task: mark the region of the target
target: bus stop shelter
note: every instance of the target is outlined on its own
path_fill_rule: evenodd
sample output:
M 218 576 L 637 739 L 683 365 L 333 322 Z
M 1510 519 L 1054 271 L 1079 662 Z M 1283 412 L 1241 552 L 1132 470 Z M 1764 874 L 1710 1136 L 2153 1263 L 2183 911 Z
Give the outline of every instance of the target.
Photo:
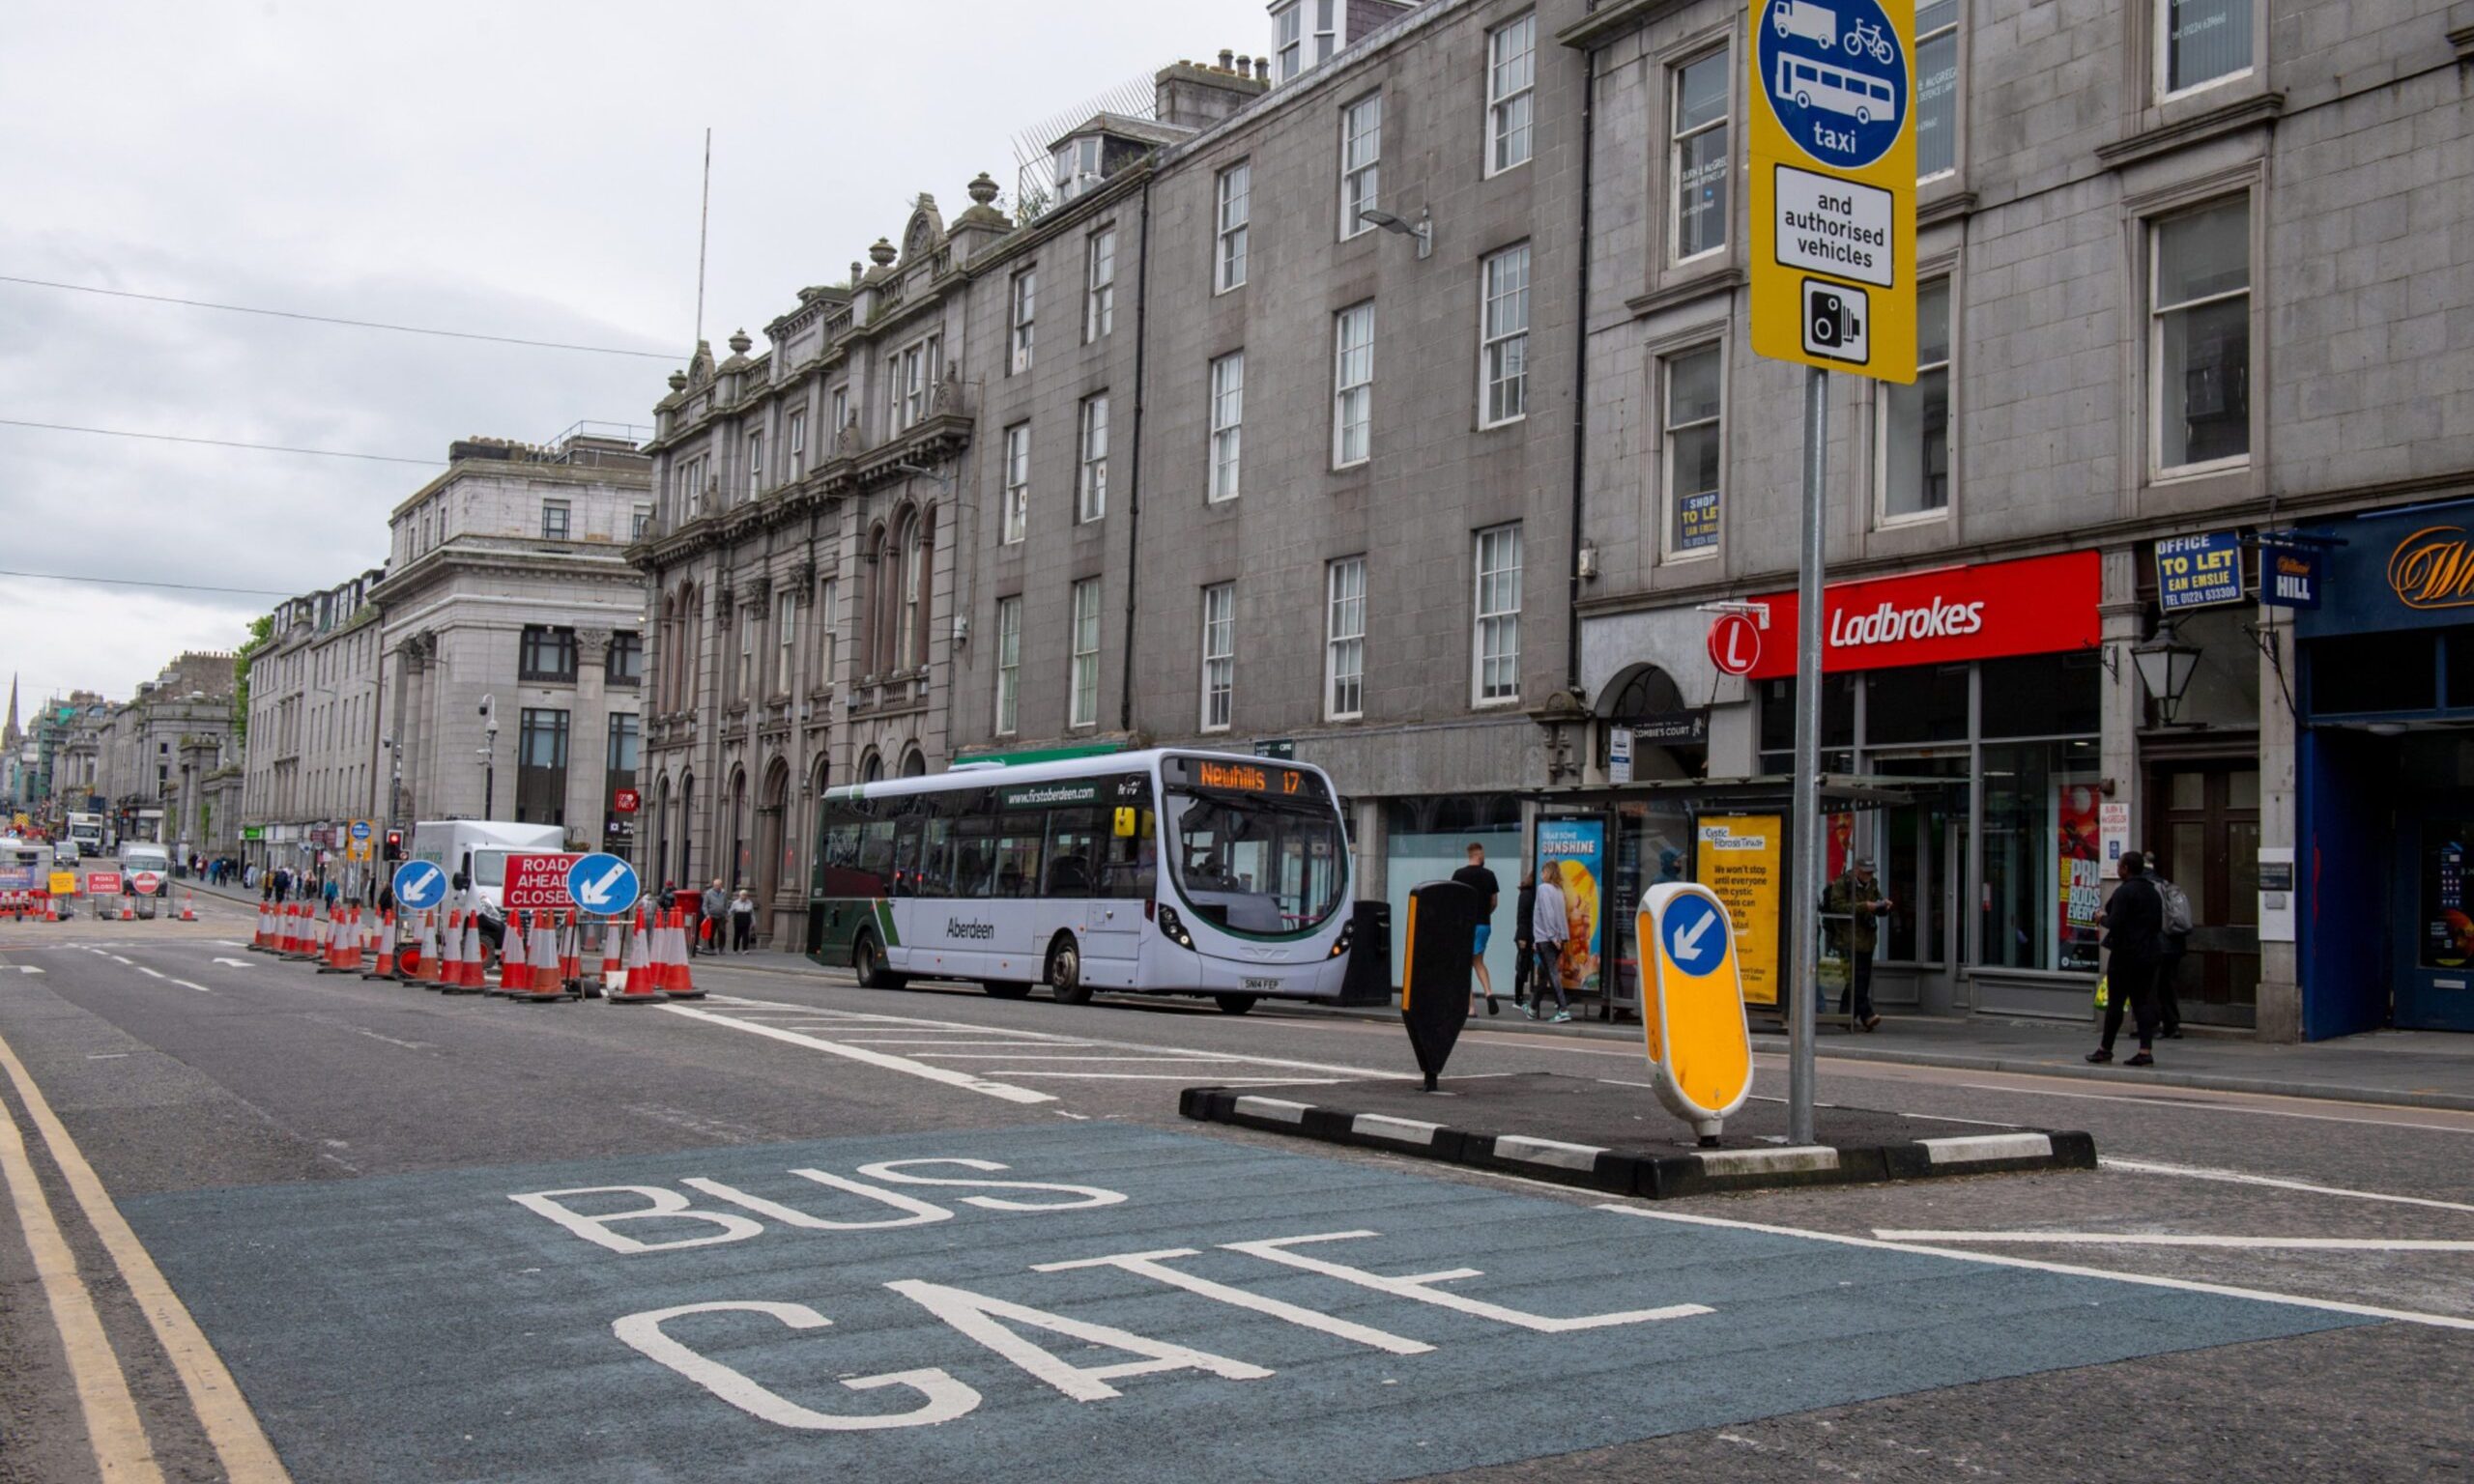
M 1634 918 L 1648 887 L 1671 880 L 1706 884 L 1727 904 L 1737 935 L 1748 1009 L 1755 1020 L 1782 1020 L 1794 968 L 1794 906 L 1818 913 L 1826 882 L 1795 882 L 1793 778 L 1776 775 L 1730 780 L 1665 780 L 1534 792 L 1527 858 L 1534 869 L 1554 873 L 1565 894 L 1574 936 L 1564 956 L 1566 992 L 1608 1021 L 1621 1014 L 1637 1018 L 1642 1001 Z M 1823 831 L 1826 879 L 1834 880 L 1879 838 L 1879 813 L 1909 802 L 1913 779 L 1829 774 L 1820 779 L 1820 815 L 1809 824 Z M 1837 1016 L 1837 995 L 1849 973 L 1844 931 L 1825 931 L 1821 1021 L 1848 1025 L 1852 1017 Z

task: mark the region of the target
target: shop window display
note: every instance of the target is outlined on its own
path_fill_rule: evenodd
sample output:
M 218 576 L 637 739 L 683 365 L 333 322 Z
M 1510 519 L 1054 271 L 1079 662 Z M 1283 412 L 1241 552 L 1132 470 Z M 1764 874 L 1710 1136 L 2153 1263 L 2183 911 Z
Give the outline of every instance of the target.
M 2093 738 L 2059 742 L 1987 746 L 1983 749 L 1982 916 L 1978 961 L 1989 966 L 2085 973 L 2097 970 L 2099 931 L 2094 917 L 2104 898 L 2097 825 L 2101 797 L 2098 744 Z

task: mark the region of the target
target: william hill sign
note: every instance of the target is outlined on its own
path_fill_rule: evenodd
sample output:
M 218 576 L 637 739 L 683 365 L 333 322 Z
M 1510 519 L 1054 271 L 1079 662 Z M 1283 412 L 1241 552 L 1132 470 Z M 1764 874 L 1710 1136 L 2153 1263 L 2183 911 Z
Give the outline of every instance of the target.
M 2474 625 L 2474 500 L 2461 500 L 2302 527 L 2304 534 L 2328 541 L 2318 607 L 2297 613 L 2297 632 L 2306 639 L 2350 634 Z

